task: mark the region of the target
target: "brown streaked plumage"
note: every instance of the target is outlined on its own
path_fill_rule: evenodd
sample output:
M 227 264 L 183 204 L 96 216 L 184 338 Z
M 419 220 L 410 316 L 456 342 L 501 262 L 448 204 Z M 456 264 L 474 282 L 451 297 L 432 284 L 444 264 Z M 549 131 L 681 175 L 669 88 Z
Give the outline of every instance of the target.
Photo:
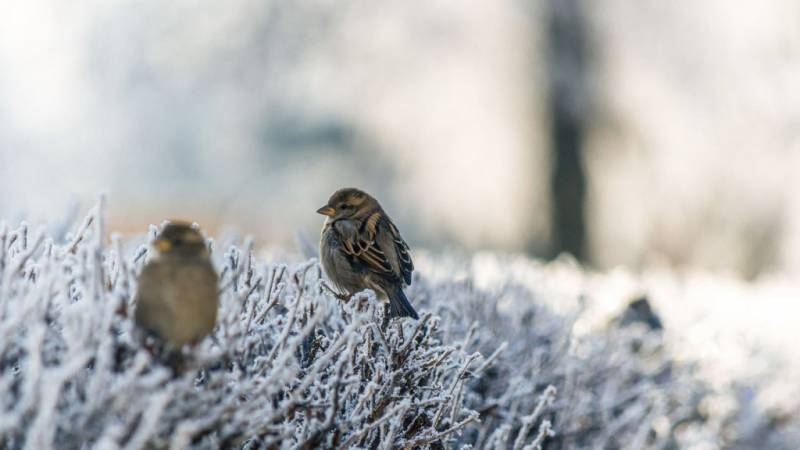
M 407 245 L 396 227 L 377 201 L 367 193 L 355 188 L 343 188 L 333 194 L 326 205 L 318 209 L 318 213 L 328 217 L 322 229 L 320 244 L 320 257 L 324 271 L 337 288 L 350 294 L 369 288 L 389 300 L 391 316 L 396 317 L 408 316 L 417 319 L 418 315 L 403 292 L 403 287 L 411 282 L 411 276 L 414 268 Z
M 194 343 L 211 333 L 216 323 L 218 304 L 218 276 L 211 263 L 208 250 L 204 239 L 200 232 L 187 223 L 173 222 L 166 225 L 154 242 L 155 257 L 146 264 L 139 277 L 135 308 L 135 321 L 138 326 L 148 333 L 158 337 L 174 349 L 179 349 L 186 344 Z

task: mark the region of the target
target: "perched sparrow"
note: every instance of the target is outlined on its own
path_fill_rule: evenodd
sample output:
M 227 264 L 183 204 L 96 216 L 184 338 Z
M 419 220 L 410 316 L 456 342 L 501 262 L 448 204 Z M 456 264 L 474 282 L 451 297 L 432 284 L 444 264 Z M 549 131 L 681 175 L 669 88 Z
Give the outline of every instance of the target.
M 135 321 L 138 326 L 161 339 L 173 349 L 179 349 L 188 343 L 195 343 L 210 333 L 215 326 L 218 306 L 218 277 L 210 261 L 209 253 L 202 235 L 188 223 L 174 222 L 166 225 L 154 242 L 155 256 L 144 267 L 139 278 L 136 299 Z
M 322 229 L 320 245 L 320 256 L 324 272 L 338 288 L 350 294 L 369 288 L 389 300 L 391 316 L 396 317 L 408 316 L 418 320 L 418 315 L 403 292 L 404 285 L 410 284 L 413 267 L 408 245 L 404 242 L 397 229 L 375 198 L 364 192 L 354 188 L 339 189 L 330 197 L 328 204 L 318 209 L 318 213 L 328 217 Z

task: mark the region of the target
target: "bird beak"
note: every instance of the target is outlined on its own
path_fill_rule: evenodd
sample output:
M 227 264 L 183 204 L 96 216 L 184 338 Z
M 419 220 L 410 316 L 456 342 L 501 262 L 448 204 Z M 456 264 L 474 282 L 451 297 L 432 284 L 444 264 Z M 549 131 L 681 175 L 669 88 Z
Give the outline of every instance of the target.
M 336 211 L 333 207 L 326 205 L 315 211 L 319 214 L 326 215 L 324 216 L 332 217 L 336 212 Z
M 165 253 L 171 250 L 172 245 L 171 242 L 166 239 L 161 238 L 157 238 L 154 242 L 154 247 L 161 253 Z

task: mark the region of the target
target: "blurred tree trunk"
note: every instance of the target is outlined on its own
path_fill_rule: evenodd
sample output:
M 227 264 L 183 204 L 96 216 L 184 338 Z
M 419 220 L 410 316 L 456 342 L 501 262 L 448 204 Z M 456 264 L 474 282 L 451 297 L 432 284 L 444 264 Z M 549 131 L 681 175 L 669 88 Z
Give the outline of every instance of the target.
M 583 3 L 579 0 L 547 0 L 545 15 L 547 22 L 547 60 L 549 88 L 548 106 L 551 120 L 550 129 L 552 156 L 551 194 L 552 198 L 551 223 L 552 229 L 551 247 L 552 257 L 564 251 L 570 253 L 580 260 L 585 260 L 587 256 L 585 209 L 586 179 L 583 166 L 583 149 L 589 106 L 589 91 L 587 79 L 588 62 L 587 57 L 586 26 L 583 13 Z

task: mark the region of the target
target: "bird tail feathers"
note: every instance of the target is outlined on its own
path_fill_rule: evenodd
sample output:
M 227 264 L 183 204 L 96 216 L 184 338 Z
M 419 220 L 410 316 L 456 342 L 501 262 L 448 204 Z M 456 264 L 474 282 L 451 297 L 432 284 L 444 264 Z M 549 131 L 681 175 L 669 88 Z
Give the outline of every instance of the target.
M 390 305 L 390 313 L 391 317 L 410 317 L 414 319 L 419 319 L 419 316 L 410 303 L 403 291 L 401 286 L 399 286 L 387 292 Z

